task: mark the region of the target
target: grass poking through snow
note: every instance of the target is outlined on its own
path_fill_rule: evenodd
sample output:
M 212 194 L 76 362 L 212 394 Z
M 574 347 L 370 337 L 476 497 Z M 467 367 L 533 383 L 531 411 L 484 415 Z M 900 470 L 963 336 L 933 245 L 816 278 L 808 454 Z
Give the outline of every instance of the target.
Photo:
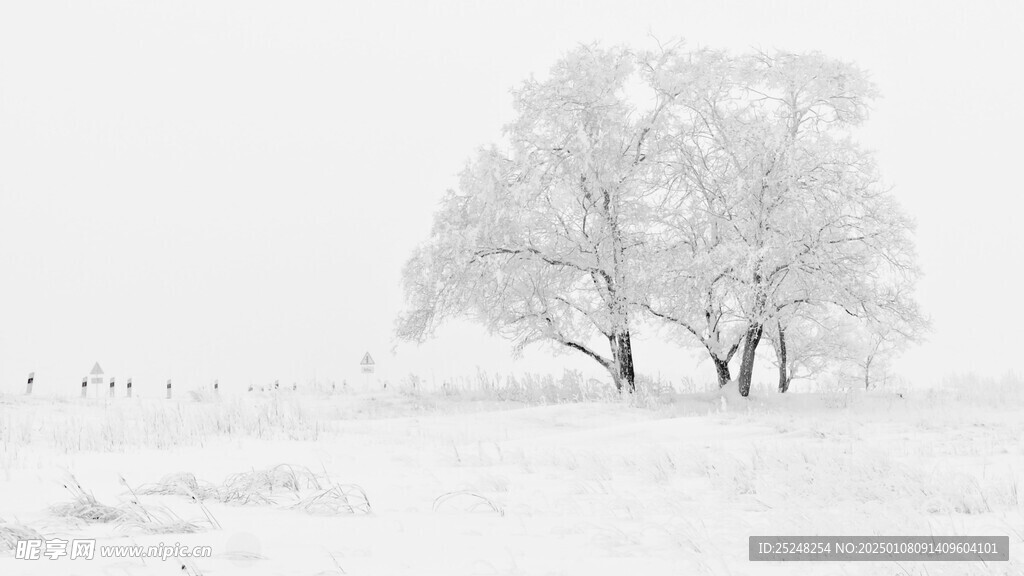
M 7 552 L 15 550 L 19 540 L 38 540 L 43 539 L 43 536 L 35 530 L 27 526 L 17 523 L 12 523 L 0 518 L 0 553 Z
M 467 512 L 472 512 L 484 510 L 489 510 L 496 513 L 500 516 L 504 516 L 504 509 L 489 498 L 470 491 L 454 491 L 442 495 L 435 499 L 433 506 L 434 512 L 446 509 L 452 509 Z
M 72 497 L 70 501 L 57 504 L 51 507 L 51 512 L 59 517 L 91 523 L 99 523 L 114 524 L 120 530 L 150 534 L 185 534 L 202 532 L 220 526 L 204 506 L 205 519 L 190 521 L 184 519 L 166 506 L 143 504 L 133 491 L 131 500 L 115 506 L 100 502 L 92 493 L 84 489 L 72 474 L 64 485 Z M 122 484 L 127 485 L 122 478 Z

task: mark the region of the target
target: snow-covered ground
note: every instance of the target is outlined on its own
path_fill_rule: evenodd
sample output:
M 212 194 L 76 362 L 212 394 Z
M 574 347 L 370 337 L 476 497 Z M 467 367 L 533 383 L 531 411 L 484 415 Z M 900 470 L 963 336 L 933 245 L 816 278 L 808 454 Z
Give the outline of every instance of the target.
M 180 544 L 213 546 L 212 559 L 16 559 L 12 550 L 0 552 L 0 574 L 142 575 L 147 574 L 417 575 L 770 574 L 1023 574 L 1024 529 L 1024 420 L 1020 402 L 962 390 L 954 392 L 788 394 L 743 399 L 725 394 L 687 395 L 638 404 L 617 401 L 537 405 L 397 392 L 323 394 L 286 392 L 172 400 L 79 401 L 0 397 L 0 530 L 33 529 L 45 538 L 96 538 L 99 544 Z M 754 563 L 747 560 L 748 535 L 1009 535 L 1011 547 L 1009 563 Z M 82 520 L 91 515 L 71 479 L 94 497 L 96 510 L 132 514 L 106 523 Z M 344 508 L 334 485 L 346 490 L 353 508 Z M 193 474 L 197 482 L 173 482 L 168 475 Z M 368 498 L 371 512 L 361 509 L 360 488 Z M 259 482 L 277 482 L 272 492 Z

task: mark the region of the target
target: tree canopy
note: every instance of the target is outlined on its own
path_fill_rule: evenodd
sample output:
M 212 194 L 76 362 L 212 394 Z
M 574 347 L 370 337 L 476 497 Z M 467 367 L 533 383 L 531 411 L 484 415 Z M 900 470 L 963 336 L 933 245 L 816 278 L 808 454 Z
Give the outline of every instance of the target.
M 799 365 L 808 370 L 829 358 L 798 332 L 841 315 L 873 335 L 866 340 L 893 343 L 919 337 L 925 323 L 911 295 L 918 272 L 911 240 L 912 226 L 880 179 L 873 155 L 856 143 L 854 129 L 865 121 L 876 90 L 861 69 L 819 54 L 761 53 L 739 55 L 674 46 L 646 52 L 582 45 L 555 64 L 547 80 L 529 80 L 513 92 L 516 118 L 506 129 L 504 142 L 480 150 L 463 172 L 458 188 L 445 195 L 429 239 L 411 257 L 403 274 L 408 305 L 398 322 L 399 338 L 421 341 L 448 317 L 467 316 L 514 341 L 518 349 L 545 340 L 587 355 L 606 368 L 619 390 L 635 387 L 631 335 L 640 321 L 655 320 L 676 327 L 682 342 L 703 347 L 714 362 L 721 385 L 731 380 L 730 363 L 740 350 L 739 392 L 748 394 L 759 342 L 768 329 L 785 391 Z

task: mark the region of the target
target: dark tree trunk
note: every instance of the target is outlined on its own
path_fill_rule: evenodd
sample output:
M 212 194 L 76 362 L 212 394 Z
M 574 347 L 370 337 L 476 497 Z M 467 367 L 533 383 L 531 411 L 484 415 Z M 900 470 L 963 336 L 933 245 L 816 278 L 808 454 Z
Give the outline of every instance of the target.
M 742 355 L 738 385 L 740 395 L 745 397 L 749 395 L 753 372 L 756 349 L 762 336 L 763 326 L 759 323 L 751 325 L 748 329 L 744 338 L 744 346 Z
M 635 375 L 632 355 L 630 331 L 626 330 L 609 338 L 613 356 L 613 363 L 608 367 L 612 374 L 617 389 L 620 393 L 624 387 L 630 393 L 635 392 Z
M 731 375 L 729 365 L 729 361 L 721 359 L 716 356 L 712 355 L 712 359 L 716 369 L 719 387 L 724 387 L 731 379 Z
M 780 323 L 778 331 L 777 357 L 779 372 L 779 392 L 783 393 L 787 392 L 790 383 L 790 379 L 787 368 L 787 354 L 784 330 Z
M 617 207 L 613 202 L 611 190 L 607 188 L 602 188 L 604 214 L 609 226 L 612 254 L 613 269 L 602 271 L 601 275 L 605 278 L 605 284 L 608 294 L 609 309 L 616 321 L 614 332 L 609 338 L 612 351 L 613 375 L 619 393 L 624 386 L 632 394 L 635 390 L 635 379 L 629 327 L 630 323 L 629 304 L 620 291 L 625 284 L 625 272 L 621 261 L 624 254 L 624 246 L 617 215 Z

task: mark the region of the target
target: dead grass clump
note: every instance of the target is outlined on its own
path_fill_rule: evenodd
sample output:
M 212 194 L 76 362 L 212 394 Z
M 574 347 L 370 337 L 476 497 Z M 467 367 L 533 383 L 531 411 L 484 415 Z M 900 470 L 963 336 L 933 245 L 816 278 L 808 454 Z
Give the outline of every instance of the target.
M 8 522 L 0 517 L 0 552 L 6 552 L 15 550 L 17 546 L 18 541 L 25 540 L 42 540 L 43 536 L 40 533 L 29 527 L 21 524 Z
M 72 496 L 72 500 L 52 506 L 50 511 L 59 516 L 94 523 L 115 523 L 120 530 L 139 531 L 149 534 L 197 533 L 220 526 L 205 507 L 200 504 L 206 516 L 204 520 L 187 521 L 165 506 L 144 505 L 140 502 L 136 493 L 132 491 L 132 500 L 116 506 L 108 505 L 100 502 L 89 492 L 82 488 L 73 475 L 64 486 Z M 123 477 L 120 482 L 127 487 Z
M 197 479 L 192 473 L 179 473 L 167 475 L 158 483 L 146 485 L 138 490 L 143 494 L 190 496 L 206 513 L 208 525 L 218 526 L 217 522 L 203 504 L 203 500 L 212 498 L 223 503 L 245 505 L 279 505 L 283 499 L 287 508 L 305 511 L 311 514 L 337 515 L 344 514 L 371 514 L 371 506 L 364 488 L 353 484 L 333 484 L 325 474 L 322 479 L 306 467 L 286 464 L 280 464 L 269 468 L 233 474 L 227 478 L 220 487 Z M 133 520 L 131 525 L 149 530 L 162 530 L 164 526 L 190 528 L 179 517 L 156 513 L 146 516 L 145 512 Z M 138 499 L 133 490 L 134 502 L 138 505 Z
M 216 497 L 218 491 L 216 487 L 206 482 L 199 481 L 194 474 L 186 472 L 167 474 L 157 483 L 145 485 L 137 489 L 137 493 L 145 495 L 173 495 L 188 496 L 200 500 Z
M 168 508 L 163 506 L 155 506 L 133 503 L 126 506 L 126 514 L 117 524 L 118 530 L 129 531 L 136 531 L 148 534 L 187 534 L 203 532 L 216 527 L 210 519 L 190 521 L 184 519 Z
M 94 523 L 108 523 L 122 521 L 129 512 L 119 507 L 107 505 L 100 502 L 89 492 L 85 491 L 80 485 L 73 475 L 63 486 L 72 496 L 71 501 L 57 504 L 51 507 L 51 512 L 58 516 Z
M 163 493 L 178 495 L 188 495 L 204 512 L 205 520 L 187 521 L 165 506 L 143 505 L 137 494 L 123 477 L 119 477 L 119 481 L 131 494 L 132 500 L 124 506 L 130 513 L 119 525 L 120 529 L 137 530 L 150 534 L 196 533 L 211 529 L 221 529 L 220 524 L 192 489 L 213 491 L 213 489 L 200 484 L 192 474 L 188 473 L 165 475 L 165 480 L 171 479 L 172 481 L 162 482 L 168 486 L 175 486 L 179 491 Z M 176 485 L 174 479 L 181 480 Z
M 267 469 L 235 474 L 227 478 L 220 490 L 218 498 L 224 503 L 251 504 L 272 504 L 281 493 L 296 495 L 304 489 L 324 490 L 315 474 L 305 467 L 281 464 Z
M 367 494 L 363 488 L 357 485 L 347 484 L 338 484 L 329 488 L 317 491 L 301 499 L 290 507 L 294 509 L 298 509 L 310 514 L 338 515 L 343 514 L 370 514 L 371 508 Z

